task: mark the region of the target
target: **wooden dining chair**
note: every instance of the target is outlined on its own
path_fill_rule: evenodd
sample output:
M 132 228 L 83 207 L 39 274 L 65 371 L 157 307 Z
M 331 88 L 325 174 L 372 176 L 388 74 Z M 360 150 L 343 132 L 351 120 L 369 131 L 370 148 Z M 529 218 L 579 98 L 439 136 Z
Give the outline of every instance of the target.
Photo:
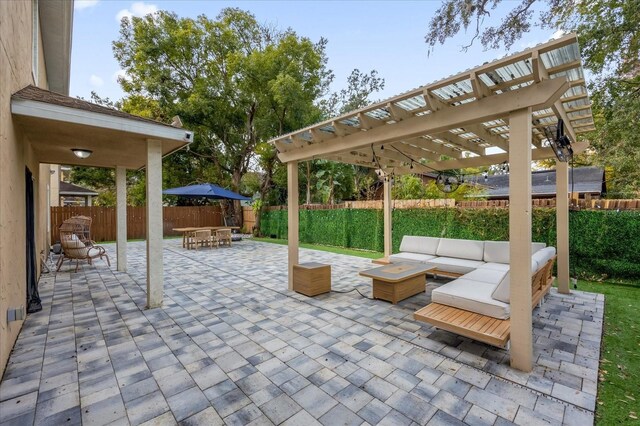
M 218 244 L 219 245 L 226 245 L 231 246 L 232 237 L 231 234 L 231 229 L 220 229 L 216 231 L 216 236 Z
M 193 237 L 193 243 L 197 251 L 198 247 L 199 246 L 205 247 L 203 246 L 212 247 L 212 235 L 211 230 L 199 230 L 194 232 Z

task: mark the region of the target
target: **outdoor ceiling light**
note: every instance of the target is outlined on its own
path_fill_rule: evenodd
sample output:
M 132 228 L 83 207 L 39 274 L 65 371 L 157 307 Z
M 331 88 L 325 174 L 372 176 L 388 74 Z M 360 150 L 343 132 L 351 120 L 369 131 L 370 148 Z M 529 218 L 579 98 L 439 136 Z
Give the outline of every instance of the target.
M 85 159 L 91 156 L 92 152 L 91 150 L 85 149 L 71 149 L 75 156 L 81 159 Z

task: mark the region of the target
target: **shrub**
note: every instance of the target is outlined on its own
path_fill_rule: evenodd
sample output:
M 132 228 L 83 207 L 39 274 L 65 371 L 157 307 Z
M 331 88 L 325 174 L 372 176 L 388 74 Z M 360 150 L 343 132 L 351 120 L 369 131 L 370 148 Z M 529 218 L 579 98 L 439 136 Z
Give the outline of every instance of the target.
M 570 266 L 572 274 L 591 279 L 613 278 L 620 279 L 640 279 L 640 211 L 572 211 L 570 215 Z M 393 251 L 397 252 L 403 235 L 411 235 L 482 240 L 509 240 L 509 209 L 499 208 L 487 209 L 433 208 L 429 209 L 398 209 L 393 211 Z M 300 242 L 377 251 L 383 251 L 383 211 L 374 209 L 336 209 L 332 210 L 300 210 Z M 556 247 L 556 221 L 555 208 L 534 208 L 532 216 L 532 240 Z M 287 239 L 287 210 L 271 210 L 264 212 L 261 222 L 261 228 L 264 235 Z

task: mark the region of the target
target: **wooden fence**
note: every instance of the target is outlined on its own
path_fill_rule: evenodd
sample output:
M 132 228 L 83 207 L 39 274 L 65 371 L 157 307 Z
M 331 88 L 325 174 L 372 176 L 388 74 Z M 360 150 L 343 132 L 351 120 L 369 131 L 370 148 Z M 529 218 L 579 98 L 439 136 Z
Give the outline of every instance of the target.
M 243 228 L 244 232 L 251 233 L 254 226 L 256 222 L 256 217 L 252 206 L 243 206 Z
M 471 200 L 457 201 L 450 199 L 424 199 L 422 200 L 395 200 L 392 202 L 395 209 L 434 208 L 442 207 L 443 208 L 506 208 L 510 205 L 508 200 L 481 200 L 475 201 Z M 636 210 L 640 209 L 640 199 L 583 199 L 571 198 L 570 205 L 573 209 L 586 210 Z M 383 200 L 371 200 L 369 201 L 347 201 L 343 203 L 330 205 L 320 204 L 299 205 L 300 210 L 321 210 L 351 208 L 352 209 L 383 209 Z M 532 199 L 532 207 L 539 207 L 556 208 L 556 198 L 543 198 L 541 199 Z M 267 210 L 287 210 L 287 205 L 282 206 L 268 206 Z
M 54 242 L 59 239 L 58 230 L 63 221 L 70 217 L 80 215 L 87 216 L 92 218 L 91 236 L 94 241 L 114 241 L 116 237 L 116 207 L 90 207 L 66 206 L 64 207 L 51 207 L 51 238 Z M 223 226 L 222 212 L 219 206 L 202 206 L 190 207 L 163 207 L 163 236 L 176 236 L 181 234 L 171 230 L 175 228 L 198 226 Z M 127 239 L 146 239 L 146 207 L 129 207 L 127 209 Z

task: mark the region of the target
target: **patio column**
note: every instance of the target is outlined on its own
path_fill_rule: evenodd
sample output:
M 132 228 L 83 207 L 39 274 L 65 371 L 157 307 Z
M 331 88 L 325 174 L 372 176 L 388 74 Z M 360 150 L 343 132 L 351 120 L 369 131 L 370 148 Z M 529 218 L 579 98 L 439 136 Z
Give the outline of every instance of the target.
M 511 345 L 510 354 L 512 367 L 527 372 L 532 370 L 533 346 L 532 326 L 531 259 L 532 254 L 531 243 L 531 230 L 532 224 L 531 211 L 532 207 L 531 194 L 531 140 L 532 136 L 531 107 L 511 112 L 509 119 L 510 132 L 509 151 L 510 174 L 509 179 L 509 224 L 510 246 L 510 265 Z
M 127 268 L 127 205 L 126 182 L 126 168 L 118 166 L 116 169 L 116 203 L 117 231 L 116 236 L 117 258 L 117 271 L 126 272 Z
M 556 211 L 557 233 L 557 281 L 559 293 L 570 294 L 569 259 L 569 198 L 568 194 L 569 190 L 569 166 L 568 162 L 564 162 L 556 161 Z
M 146 188 L 147 224 L 146 230 L 147 250 L 147 308 L 154 308 L 162 305 L 163 297 L 163 232 L 162 197 L 162 148 L 161 141 L 149 139 L 147 143 Z
M 293 266 L 299 263 L 299 199 L 298 176 L 298 161 L 292 161 L 287 163 L 288 191 L 288 289 L 293 291 Z
M 384 230 L 384 257 L 387 261 L 392 253 L 392 204 L 391 193 L 392 183 L 391 178 L 385 177 L 383 188 L 384 192 L 383 196 Z

